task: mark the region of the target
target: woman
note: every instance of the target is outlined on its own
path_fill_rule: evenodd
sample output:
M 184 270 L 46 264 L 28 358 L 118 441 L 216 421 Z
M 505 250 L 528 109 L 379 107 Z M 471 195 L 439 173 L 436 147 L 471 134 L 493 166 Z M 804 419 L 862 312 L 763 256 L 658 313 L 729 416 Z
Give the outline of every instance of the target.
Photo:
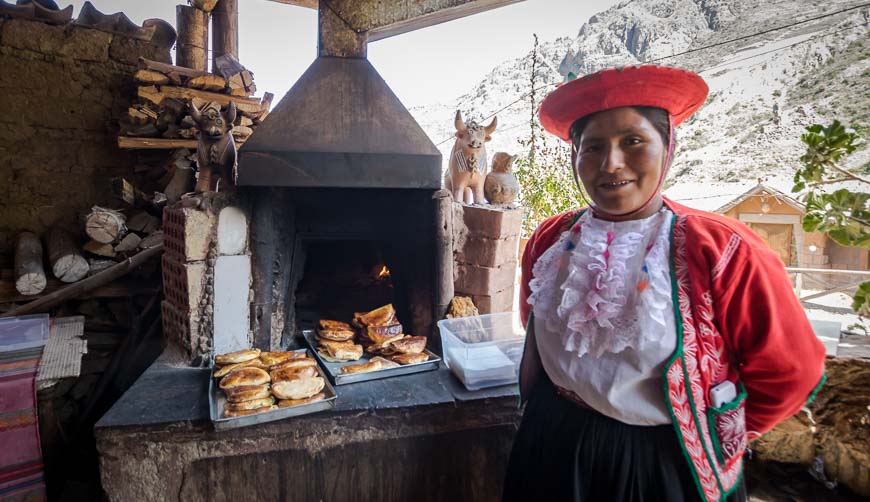
M 521 394 L 528 402 L 513 447 L 504 490 L 504 500 L 645 501 L 746 500 L 741 463 L 749 434 L 762 434 L 799 410 L 823 382 L 824 347 L 815 337 L 777 256 L 749 229 L 735 220 L 681 206 L 662 197 L 661 188 L 674 151 L 673 128 L 704 104 L 708 87 L 697 74 L 673 68 L 645 66 L 605 70 L 559 86 L 543 100 L 539 114 L 544 129 L 573 144 L 574 174 L 592 200 L 588 207 L 544 220 L 528 242 L 522 264 L 521 314 L 527 322 L 527 340 L 520 373 Z

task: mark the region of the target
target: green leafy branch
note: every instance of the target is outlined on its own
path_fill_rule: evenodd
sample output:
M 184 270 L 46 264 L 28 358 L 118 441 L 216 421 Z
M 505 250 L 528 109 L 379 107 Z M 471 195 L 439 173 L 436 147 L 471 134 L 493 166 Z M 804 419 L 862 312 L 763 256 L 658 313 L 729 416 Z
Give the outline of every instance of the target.
M 840 165 L 842 160 L 863 146 L 864 142 L 856 132 L 847 129 L 837 120 L 827 127 L 818 124 L 807 127 L 800 140 L 807 145 L 806 153 L 799 158 L 803 166 L 795 172 L 793 193 L 806 192 L 802 198 L 806 208 L 806 213 L 803 218 L 803 229 L 808 232 L 818 231 L 824 233 L 835 242 L 841 245 L 870 249 L 870 180 L 866 177 L 870 172 L 870 163 L 856 169 L 846 169 Z M 860 284 L 853 302 L 853 309 L 863 316 L 870 314 L 870 281 Z M 824 185 L 842 182 L 856 182 L 862 185 L 869 185 L 865 189 L 854 191 L 844 188 L 827 193 L 823 189 Z

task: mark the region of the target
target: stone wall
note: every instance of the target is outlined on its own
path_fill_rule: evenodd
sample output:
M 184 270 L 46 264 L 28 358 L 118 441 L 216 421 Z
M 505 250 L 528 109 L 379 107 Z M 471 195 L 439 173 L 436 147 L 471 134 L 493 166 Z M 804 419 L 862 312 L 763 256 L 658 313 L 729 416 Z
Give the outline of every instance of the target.
M 56 26 L 30 20 L 0 18 L 0 166 L 0 254 L 8 250 L 15 233 L 26 228 L 40 234 L 55 222 L 71 229 L 81 229 L 81 219 L 91 206 L 110 203 L 110 178 L 131 172 L 136 157 L 116 148 L 116 121 L 127 109 L 136 91 L 132 76 L 139 56 L 171 63 L 168 50 L 140 40 L 71 24 Z

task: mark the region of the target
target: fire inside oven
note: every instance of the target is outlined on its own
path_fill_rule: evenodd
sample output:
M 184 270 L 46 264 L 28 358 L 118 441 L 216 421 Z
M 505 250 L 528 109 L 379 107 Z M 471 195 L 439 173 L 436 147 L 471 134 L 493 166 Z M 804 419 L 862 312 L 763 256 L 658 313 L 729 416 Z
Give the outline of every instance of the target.
M 350 320 L 355 312 L 369 311 L 387 304 L 393 304 L 400 313 L 406 306 L 397 292 L 401 292 L 401 267 L 397 267 L 395 256 L 398 250 L 383 241 L 357 239 L 349 240 L 303 240 L 297 248 L 298 254 L 294 264 L 301 272 L 293 294 L 297 327 L 303 329 L 312 328 L 320 318 Z

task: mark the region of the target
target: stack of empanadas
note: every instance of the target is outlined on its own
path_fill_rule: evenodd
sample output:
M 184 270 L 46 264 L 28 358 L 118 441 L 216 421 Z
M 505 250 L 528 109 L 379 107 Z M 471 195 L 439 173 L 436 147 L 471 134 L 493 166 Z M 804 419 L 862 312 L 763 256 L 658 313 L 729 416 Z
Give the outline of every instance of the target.
M 367 362 L 343 366 L 340 371 L 344 373 L 355 373 L 381 370 L 400 364 L 404 365 L 424 362 L 430 358 L 425 351 L 427 340 L 425 336 L 410 336 L 403 333 L 403 326 L 397 319 L 395 310 L 392 304 L 388 304 L 372 311 L 361 313 L 355 313 L 352 323 L 359 331 L 359 340 L 365 347 L 365 352 L 378 355 Z
M 276 409 L 323 400 L 326 396 L 321 392 L 326 383 L 316 370 L 316 361 L 302 353 L 292 352 L 262 352 L 258 349 L 249 349 L 216 356 L 215 361 L 217 368 L 214 372 L 214 377 L 220 379 L 219 387 L 224 391 L 227 400 L 223 412 L 224 417 L 238 417 Z
M 322 357 L 328 361 L 333 362 L 356 361 L 363 355 L 363 346 L 353 342 L 356 333 L 353 327 L 349 324 L 339 321 L 323 319 L 319 321 L 317 332 L 319 346 L 317 350 Z

